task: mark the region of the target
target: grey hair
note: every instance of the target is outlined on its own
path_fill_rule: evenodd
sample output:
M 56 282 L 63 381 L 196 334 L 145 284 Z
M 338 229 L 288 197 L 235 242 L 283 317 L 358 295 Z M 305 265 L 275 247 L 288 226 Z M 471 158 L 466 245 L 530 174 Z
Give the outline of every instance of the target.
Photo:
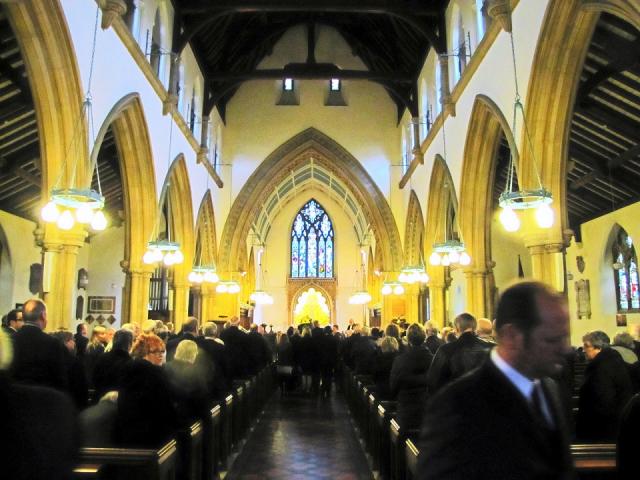
M 190 340 L 182 340 L 177 346 L 174 358 L 177 360 L 182 361 L 193 364 L 195 362 L 198 352 L 198 346 L 194 341 Z
M 633 338 L 628 332 L 622 332 L 617 334 L 614 338 L 613 345 L 625 347 L 633 350 L 635 346 Z
M 605 332 L 601 331 L 592 331 L 584 335 L 582 339 L 584 343 L 589 342 L 594 348 L 599 349 L 609 348 L 610 344 L 610 338 Z
M 385 336 L 382 340 L 380 346 L 382 353 L 398 352 L 399 346 L 397 339 L 391 336 Z

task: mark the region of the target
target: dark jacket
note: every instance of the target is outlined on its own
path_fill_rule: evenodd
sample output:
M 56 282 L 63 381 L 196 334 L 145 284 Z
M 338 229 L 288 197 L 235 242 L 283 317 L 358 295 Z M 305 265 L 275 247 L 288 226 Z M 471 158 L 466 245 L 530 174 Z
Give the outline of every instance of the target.
M 373 371 L 373 379 L 376 387 L 376 396 L 381 400 L 392 400 L 393 398 L 390 388 L 390 376 L 394 360 L 399 354 L 399 352 L 384 352 L 378 351 L 376 355 Z
M 38 326 L 26 324 L 13 336 L 14 357 L 11 369 L 12 377 L 19 382 L 46 386 L 66 391 L 69 389 L 68 370 L 66 359 L 67 350 L 59 341 L 42 331 Z
M 156 448 L 173 435 L 178 425 L 178 419 L 173 402 L 170 385 L 162 368 L 144 360 L 133 360 L 125 369 L 118 399 L 118 411 L 116 433 L 118 443 L 127 446 Z
M 222 399 L 231 388 L 231 374 L 225 345 L 222 344 L 211 338 L 198 338 L 197 343 L 204 355 L 198 354 L 198 363 L 205 362 L 209 362 L 212 366 L 209 389 L 211 396 L 216 399 Z
M 373 372 L 374 365 L 377 352 L 377 346 L 373 338 L 366 336 L 360 335 L 353 343 L 351 351 L 352 361 L 356 374 L 372 374 Z
M 249 359 L 246 352 L 248 347 L 247 334 L 239 330 L 237 326 L 233 325 L 221 331 L 220 338 L 224 343 L 229 365 L 230 366 L 232 379 L 236 379 L 248 375 L 249 369 Z
M 632 395 L 632 386 L 626 366 L 619 353 L 610 348 L 604 348 L 587 365 L 585 372 L 584 382 L 580 389 L 578 417 L 576 419 L 576 437 L 582 441 L 615 441 L 622 411 Z
M 166 357 L 167 361 L 173 360 L 178 344 L 183 340 L 190 340 L 195 342 L 197 340 L 195 335 L 190 332 L 183 332 L 177 336 L 167 341 L 166 348 Z
M 429 392 L 432 396 L 441 388 L 455 379 L 481 365 L 488 356 L 491 349 L 492 345 L 479 339 L 474 333 L 466 332 L 461 335 L 456 341 L 442 345 L 438 350 L 435 356 L 430 370 L 428 376 L 428 382 Z
M 435 355 L 440 347 L 444 344 L 445 344 L 444 340 L 440 339 L 437 335 L 431 335 L 426 338 L 425 343 L 425 344 L 432 354 Z
M 76 348 L 76 355 L 80 358 L 81 358 L 85 355 L 88 344 L 88 338 L 80 334 L 76 333 L 75 335 L 74 333 L 74 337 Z
M 573 464 L 569 450 L 569 434 L 563 406 L 555 382 L 550 379 L 542 379 L 543 390 L 555 425 L 555 430 L 545 430 L 540 424 L 525 398 L 488 358 L 481 367 L 451 383 L 430 399 L 427 405 L 419 445 L 420 453 L 418 469 L 418 479 L 478 480 L 482 479 L 559 480 L 573 478 Z
M 81 445 L 88 447 L 110 447 L 115 445 L 115 431 L 117 415 L 117 403 L 109 400 L 104 400 L 82 411 L 79 415 L 79 420 L 81 431 Z
M 132 361 L 128 352 L 119 349 L 115 349 L 102 355 L 97 360 L 93 372 L 93 383 L 95 390 L 95 399 L 96 403 L 106 392 L 113 390 L 119 390 L 122 382 L 122 379 L 126 365 Z
M 203 373 L 196 365 L 186 362 L 174 359 L 165 365 L 165 371 L 171 388 L 171 392 L 178 418 L 179 427 L 187 427 L 197 418 L 204 417 L 207 412 L 209 404 L 209 396 L 206 377 Z
M 396 357 L 393 363 L 390 375 L 390 395 L 398 400 L 397 419 L 399 424 L 405 430 L 420 428 L 424 406 L 427 398 L 427 373 L 434 358 L 424 344 L 419 346 L 410 346 L 401 354 Z
M 266 339 L 262 335 L 255 331 L 251 331 L 247 337 L 247 341 L 248 351 L 245 353 L 250 357 L 249 370 L 249 374 L 256 374 L 271 360 L 271 353 Z

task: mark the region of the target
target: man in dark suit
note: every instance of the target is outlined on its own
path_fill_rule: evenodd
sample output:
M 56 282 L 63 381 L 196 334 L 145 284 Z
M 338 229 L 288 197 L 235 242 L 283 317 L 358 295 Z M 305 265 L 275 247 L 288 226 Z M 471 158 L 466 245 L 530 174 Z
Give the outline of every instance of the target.
M 38 299 L 31 299 L 26 301 L 23 307 L 23 317 L 25 324 L 14 336 L 14 361 L 11 368 L 11 374 L 16 381 L 23 383 L 28 383 L 52 387 L 61 390 L 67 391 L 69 383 L 67 369 L 65 347 L 58 341 L 44 332 L 47 322 L 47 311 L 45 303 Z
M 183 325 L 181 334 L 167 341 L 167 361 L 172 360 L 175 354 L 176 349 L 179 343 L 183 340 L 189 340 L 196 341 L 198 332 L 198 319 L 195 317 L 189 317 Z
M 210 367 L 209 370 L 209 390 L 213 398 L 218 399 L 222 399 L 231 388 L 231 378 L 227 355 L 224 343 L 217 338 L 217 325 L 213 322 L 208 322 L 204 324 L 203 331 L 204 337 L 198 338 L 197 343 L 199 347 L 206 355 L 198 355 L 197 362 L 208 362 Z
M 491 345 L 479 339 L 476 335 L 477 321 L 470 313 L 462 313 L 455 318 L 454 322 L 458 339 L 453 342 L 442 345 L 435 355 L 427 376 L 428 389 L 431 396 L 445 385 L 482 364 L 491 349 Z
M 74 336 L 76 348 L 76 353 L 77 357 L 82 359 L 86 351 L 88 344 L 88 333 L 87 324 L 83 322 L 77 325 L 76 329 L 76 333 Z
M 12 309 L 6 316 L 6 324 L 3 324 L 2 328 L 11 338 L 17 331 L 21 329 L 24 324 L 24 321 L 22 317 L 22 311 L 17 309 Z
M 241 331 L 238 327 L 238 318 L 233 316 L 230 322 L 220 334 L 220 338 L 224 343 L 232 380 L 240 378 L 249 374 L 250 367 L 249 362 L 249 358 L 247 354 L 248 346 L 248 335 Z
M 569 449 L 569 434 L 561 398 L 556 383 L 548 377 L 558 374 L 568 350 L 569 316 L 565 299 L 549 287 L 539 282 L 521 282 L 504 291 L 497 308 L 496 325 L 498 345 L 481 367 L 455 381 L 442 389 L 427 405 L 421 437 L 418 479 L 566 479 L 573 478 L 573 466 Z

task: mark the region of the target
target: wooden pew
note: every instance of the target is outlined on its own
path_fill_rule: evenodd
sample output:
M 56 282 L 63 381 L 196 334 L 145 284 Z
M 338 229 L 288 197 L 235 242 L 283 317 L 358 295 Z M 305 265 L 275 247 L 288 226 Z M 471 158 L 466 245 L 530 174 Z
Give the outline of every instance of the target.
M 416 439 L 408 438 L 405 443 L 406 474 L 406 480 L 413 480 L 418 478 L 417 473 L 419 450 L 416 445 Z
M 377 463 L 381 478 L 387 480 L 391 477 L 390 440 L 390 424 L 391 420 L 395 414 L 397 407 L 397 402 L 393 401 L 381 401 L 377 407 L 377 427 L 376 431 L 378 435 L 379 440 L 377 453 L 373 456 L 378 458 Z
M 232 446 L 233 415 L 234 405 L 234 400 L 231 394 L 227 396 L 222 404 L 221 435 L 220 461 L 219 463 L 222 470 L 226 470 L 228 466 L 228 459 L 231 454 Z
M 192 480 L 201 480 L 204 460 L 203 445 L 203 425 L 201 421 L 197 421 L 185 429 L 178 431 L 176 437 L 177 442 L 179 463 L 178 464 L 177 475 L 179 479 Z
M 176 441 L 172 439 L 157 450 L 149 449 L 117 448 L 103 448 L 85 447 L 80 449 L 79 458 L 81 465 L 100 465 L 98 479 L 103 480 L 132 480 L 136 479 L 155 480 L 175 480 L 176 473 L 177 451 Z
M 390 446 L 391 480 L 404 480 L 406 477 L 406 468 L 405 443 L 407 439 L 416 437 L 420 434 L 418 430 L 402 430 L 395 419 L 392 419 L 390 423 Z
M 573 458 L 576 471 L 580 480 L 587 479 L 613 479 L 617 478 L 616 448 L 616 444 L 573 444 L 571 447 L 571 453 Z
M 221 414 L 222 410 L 220 404 L 216 404 L 210 409 L 208 417 L 205 419 L 204 426 L 203 456 L 202 477 L 205 480 L 216 478 L 219 471 L 219 464 L 221 456 Z

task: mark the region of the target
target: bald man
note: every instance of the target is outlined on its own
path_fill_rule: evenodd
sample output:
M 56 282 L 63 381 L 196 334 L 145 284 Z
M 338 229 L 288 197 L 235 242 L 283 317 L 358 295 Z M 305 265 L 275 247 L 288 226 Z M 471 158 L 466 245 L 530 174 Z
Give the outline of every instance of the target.
M 495 345 L 495 339 L 493 329 L 493 324 L 489 319 L 485 318 L 479 318 L 477 321 L 477 335 L 480 339 L 493 345 Z

